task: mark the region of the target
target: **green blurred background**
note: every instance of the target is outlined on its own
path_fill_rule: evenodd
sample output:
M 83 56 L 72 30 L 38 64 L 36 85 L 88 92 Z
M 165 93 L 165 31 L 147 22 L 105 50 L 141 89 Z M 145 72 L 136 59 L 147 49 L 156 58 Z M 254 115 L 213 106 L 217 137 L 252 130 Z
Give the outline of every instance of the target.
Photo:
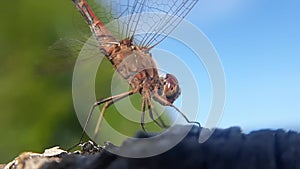
M 30 151 L 41 152 L 46 148 L 56 145 L 60 145 L 65 148 L 71 143 L 75 143 L 78 138 L 81 129 L 73 109 L 71 88 L 72 80 L 73 59 L 69 59 L 53 57 L 49 50 L 49 46 L 53 45 L 57 40 L 73 29 L 74 7 L 71 1 L 52 0 L 54 1 L 18 0 L 16 1 L 3 1 L 0 16 L 1 20 L 0 27 L 0 55 L 1 59 L 0 66 L 0 132 L 1 136 L 0 143 L 0 163 L 4 163 L 10 161 L 20 153 L 24 151 Z M 56 66 L 55 60 L 59 60 Z M 45 63 L 50 60 L 49 65 Z M 66 60 L 70 62 L 63 62 Z
M 72 103 L 72 74 L 73 68 L 76 58 L 72 52 L 65 52 L 60 56 L 49 50 L 53 45 L 57 47 L 56 43 L 59 39 L 67 37 L 76 38 L 81 36 L 76 27 L 78 20 L 84 23 L 71 1 L 54 0 L 50 1 L 22 0 L 14 1 L 3 1 L 0 16 L 1 20 L 0 27 L 0 58 L 1 56 L 0 68 L 0 163 L 6 163 L 11 160 L 24 151 L 41 152 L 46 148 L 58 145 L 65 149 L 77 143 L 82 129 L 78 122 Z M 113 107 L 110 112 L 106 114 L 106 118 L 115 119 L 111 122 L 118 128 L 122 128 L 126 125 L 125 132 L 133 134 L 140 129 L 139 124 L 128 124 L 120 123 L 118 115 Z M 95 85 L 102 87 L 96 90 L 97 98 L 101 98 L 109 96 L 110 87 L 109 83 L 103 83 L 97 80 Z M 108 62 L 104 62 L 104 67 L 109 67 L 108 72 L 113 73 L 112 67 Z M 104 77 L 102 73 L 100 79 L 109 82 L 109 73 Z M 64 46 L 60 46 L 61 49 L 68 48 Z

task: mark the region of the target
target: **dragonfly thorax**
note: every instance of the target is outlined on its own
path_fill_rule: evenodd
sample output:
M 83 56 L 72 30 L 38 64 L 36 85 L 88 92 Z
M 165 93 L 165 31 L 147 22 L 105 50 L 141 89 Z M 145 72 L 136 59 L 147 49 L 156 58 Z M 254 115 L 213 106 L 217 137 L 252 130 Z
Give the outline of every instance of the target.
M 123 39 L 119 44 L 112 47 L 111 52 L 108 58 L 114 67 L 121 76 L 128 81 L 132 88 L 142 87 L 142 85 L 146 83 L 151 84 L 148 89 L 152 89 L 155 84 L 159 83 L 159 78 L 156 64 L 151 55 L 148 51 L 140 48 L 132 44 L 130 39 Z
M 170 74 L 167 74 L 163 77 L 159 77 L 157 67 L 153 58 L 147 49 L 136 46 L 132 44 L 130 39 L 123 39 L 119 44 L 114 46 L 112 50 L 111 54 L 108 58 L 114 66 L 114 67 L 121 76 L 129 82 L 130 86 L 134 89 L 140 88 L 140 92 L 143 90 L 156 91 L 158 95 L 162 97 L 170 103 L 172 103 L 178 98 L 181 93 L 181 91 L 176 77 Z

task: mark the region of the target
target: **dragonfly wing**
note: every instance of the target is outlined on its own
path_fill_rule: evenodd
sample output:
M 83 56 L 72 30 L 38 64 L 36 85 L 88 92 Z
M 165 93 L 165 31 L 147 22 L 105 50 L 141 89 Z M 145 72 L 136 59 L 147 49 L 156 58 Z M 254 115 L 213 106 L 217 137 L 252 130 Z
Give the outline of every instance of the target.
M 177 26 L 181 21 L 188 13 L 199 0 L 110 0 L 112 1 L 104 0 L 98 0 L 97 2 L 102 6 L 100 10 L 101 11 L 98 16 L 103 23 L 108 23 L 111 21 L 116 20 L 112 26 L 111 25 L 109 29 L 114 36 L 119 40 L 132 37 L 135 45 L 146 47 L 152 47 L 156 45 L 166 38 Z

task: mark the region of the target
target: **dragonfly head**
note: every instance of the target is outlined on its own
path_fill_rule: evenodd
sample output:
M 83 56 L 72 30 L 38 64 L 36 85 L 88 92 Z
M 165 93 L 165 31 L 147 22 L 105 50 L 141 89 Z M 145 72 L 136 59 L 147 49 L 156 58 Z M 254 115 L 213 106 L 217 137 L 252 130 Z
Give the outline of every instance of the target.
M 181 90 L 179 86 L 177 78 L 174 75 L 170 74 L 166 74 L 166 76 L 162 79 L 163 85 L 163 89 L 161 94 L 163 95 L 160 95 L 164 97 L 171 103 L 172 103 L 180 96 L 181 92 Z

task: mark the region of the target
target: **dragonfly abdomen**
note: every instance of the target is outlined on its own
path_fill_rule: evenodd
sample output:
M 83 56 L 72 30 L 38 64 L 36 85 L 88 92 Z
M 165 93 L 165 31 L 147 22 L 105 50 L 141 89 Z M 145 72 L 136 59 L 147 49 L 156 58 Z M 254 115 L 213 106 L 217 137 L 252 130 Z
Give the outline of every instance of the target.
M 112 46 L 116 43 L 116 40 L 111 34 L 105 27 L 103 23 L 101 22 L 87 3 L 86 1 L 78 0 L 72 0 L 88 24 L 90 28 L 91 31 L 96 38 L 97 42 L 98 42 L 99 48 L 104 55 L 106 56 L 110 55 L 110 50 Z

